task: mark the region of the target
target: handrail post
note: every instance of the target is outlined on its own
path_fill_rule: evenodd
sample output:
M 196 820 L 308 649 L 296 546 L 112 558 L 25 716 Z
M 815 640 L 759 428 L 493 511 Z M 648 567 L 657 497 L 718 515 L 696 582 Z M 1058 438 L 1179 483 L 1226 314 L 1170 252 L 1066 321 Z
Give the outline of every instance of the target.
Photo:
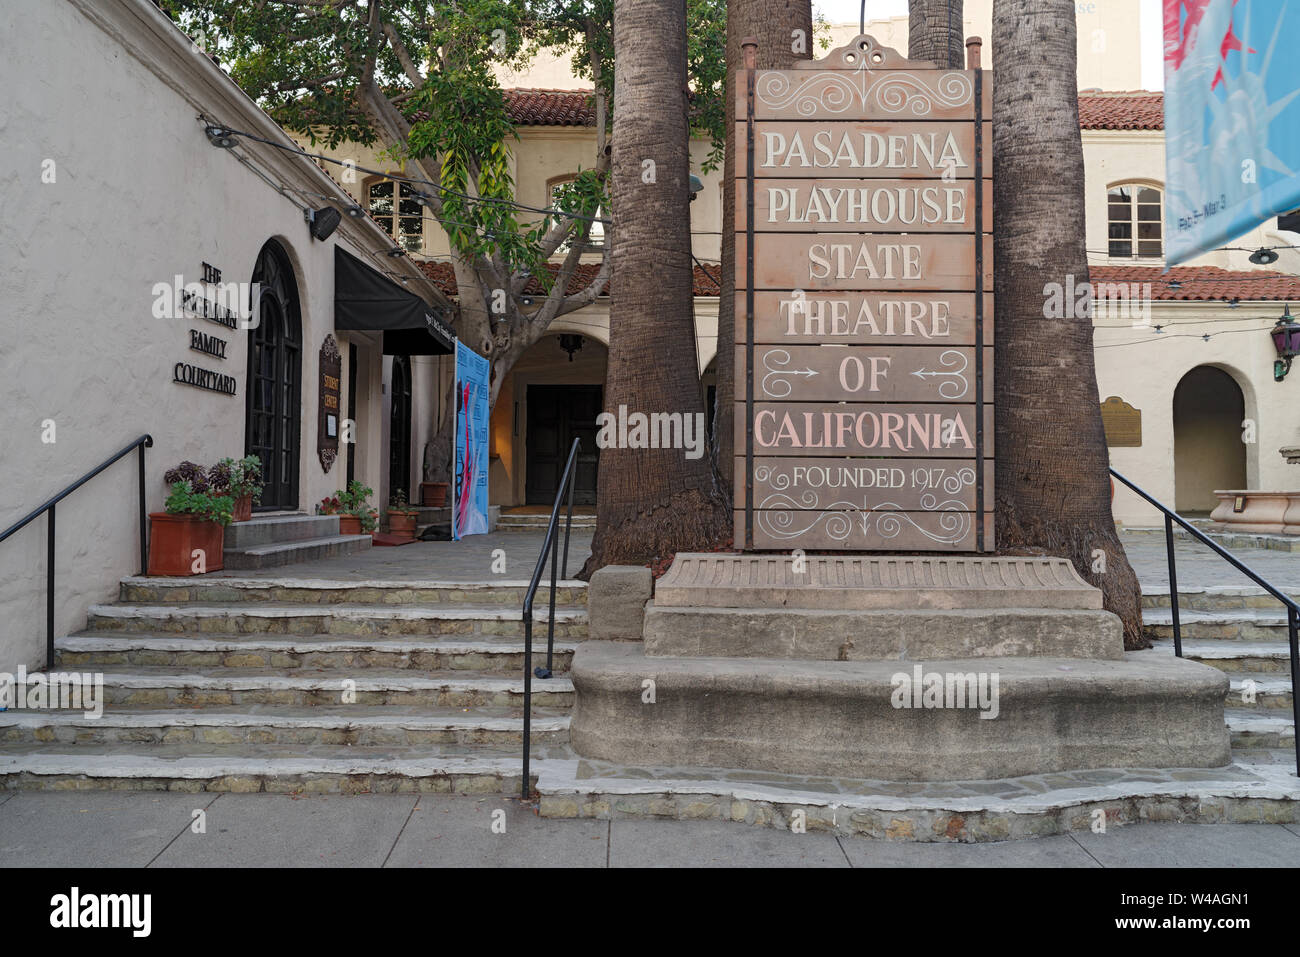
M 54 646 L 55 586 L 55 567 L 56 507 L 52 504 L 48 510 L 47 539 L 47 610 L 46 661 L 46 671 L 53 671 L 55 652 Z
M 146 443 L 142 440 L 138 447 L 138 490 L 139 512 L 140 560 L 140 576 L 147 576 L 148 560 L 148 554 L 145 467 L 145 453 Z
M 1179 606 L 1173 526 L 1172 518 L 1166 514 L 1165 519 L 1168 569 L 1174 649 L 1176 657 L 1182 658 Z
M 1289 605 L 1287 609 L 1288 615 L 1289 649 L 1293 706 L 1293 744 L 1296 760 L 1296 773 L 1300 778 L 1300 736 L 1296 736 L 1295 729 L 1300 728 L 1300 700 L 1297 696 L 1297 691 L 1300 687 L 1300 642 L 1298 642 L 1298 627 L 1300 627 L 1300 613 L 1294 605 Z
M 525 802 L 529 799 L 531 708 L 531 681 L 532 677 L 531 654 L 532 629 L 531 608 L 526 608 L 523 614 L 523 620 L 525 635 L 524 666 L 523 742 L 521 797 Z

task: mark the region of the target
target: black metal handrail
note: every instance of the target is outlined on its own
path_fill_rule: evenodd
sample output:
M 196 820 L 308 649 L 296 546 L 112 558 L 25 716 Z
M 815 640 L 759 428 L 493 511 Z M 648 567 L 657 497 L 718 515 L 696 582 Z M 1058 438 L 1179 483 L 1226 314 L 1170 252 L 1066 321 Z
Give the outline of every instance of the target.
M 44 513 L 48 513 L 47 534 L 47 605 L 46 668 L 52 670 L 54 662 L 54 610 L 56 505 L 91 479 L 134 450 L 138 449 L 139 532 L 140 536 L 140 575 L 145 574 L 148 562 L 145 493 L 145 449 L 154 445 L 151 435 L 145 433 L 124 448 L 0 533 L 1 543 Z
M 567 565 L 572 517 L 575 464 L 581 441 L 575 437 L 557 492 L 540 555 L 523 601 L 522 614 L 525 635 L 523 740 L 522 761 L 522 796 L 526 801 L 530 796 L 529 783 L 532 678 L 547 679 L 552 678 L 557 572 L 558 567 L 564 568 L 560 577 L 567 579 Z M 534 597 L 549 556 L 551 569 L 546 668 L 532 669 L 532 630 Z M 559 540 L 555 533 L 561 503 L 567 490 L 567 508 L 562 565 L 557 565 Z
M 1175 522 L 1199 542 L 1205 545 L 1283 604 L 1287 609 L 1289 644 L 1289 658 L 1292 686 L 1293 733 L 1297 776 L 1300 776 L 1300 736 L 1295 736 L 1295 731 L 1300 729 L 1300 699 L 1296 696 L 1300 687 L 1300 604 L 1265 579 L 1174 511 L 1166 506 L 1111 467 L 1110 474 L 1163 513 L 1165 520 L 1167 561 L 1168 565 L 1172 624 L 1175 655 L 1182 658 L 1181 634 L 1173 526 Z

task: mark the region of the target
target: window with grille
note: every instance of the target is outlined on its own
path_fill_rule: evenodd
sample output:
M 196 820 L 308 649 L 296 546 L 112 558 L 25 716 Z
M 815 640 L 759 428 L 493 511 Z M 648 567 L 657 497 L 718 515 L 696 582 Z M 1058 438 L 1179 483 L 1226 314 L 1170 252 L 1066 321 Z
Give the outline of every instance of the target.
M 1158 259 L 1163 256 L 1163 244 L 1162 191 L 1157 187 L 1140 184 L 1128 184 L 1109 188 L 1108 194 L 1108 223 L 1109 255 L 1113 258 Z
M 415 192 L 409 184 L 398 184 L 386 179 L 375 179 L 367 183 L 367 195 L 370 213 L 405 250 L 419 252 L 423 247 L 423 208 L 415 198 Z M 396 205 L 394 199 L 395 189 L 398 189 Z

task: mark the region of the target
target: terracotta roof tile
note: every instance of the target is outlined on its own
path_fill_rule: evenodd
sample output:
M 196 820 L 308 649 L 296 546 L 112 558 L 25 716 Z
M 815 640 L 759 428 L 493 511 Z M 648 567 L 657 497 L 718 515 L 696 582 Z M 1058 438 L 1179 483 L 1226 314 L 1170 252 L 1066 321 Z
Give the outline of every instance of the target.
M 595 108 L 592 90 L 560 90 L 513 88 L 504 91 L 511 116 L 516 125 L 577 126 L 592 126 L 595 122 Z
M 1080 125 L 1082 129 L 1105 130 L 1161 130 L 1164 126 L 1164 93 L 1144 91 L 1105 92 L 1099 91 L 1086 91 L 1079 94 Z
M 1165 273 L 1161 267 L 1136 266 L 1094 265 L 1089 268 L 1092 283 L 1151 283 L 1151 299 L 1163 301 L 1228 301 L 1235 298 L 1241 301 L 1300 301 L 1300 276 L 1265 270 L 1229 270 L 1216 267 L 1173 267 Z M 1170 282 L 1180 283 L 1180 288 L 1170 288 Z

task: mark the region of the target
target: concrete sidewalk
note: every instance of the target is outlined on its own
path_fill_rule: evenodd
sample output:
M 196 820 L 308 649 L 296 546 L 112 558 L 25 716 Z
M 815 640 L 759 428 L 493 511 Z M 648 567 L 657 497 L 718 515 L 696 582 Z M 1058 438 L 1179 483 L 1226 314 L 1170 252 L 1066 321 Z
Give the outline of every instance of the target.
M 580 867 L 1142 867 L 1293 867 L 1300 864 L 1300 825 L 1189 825 L 1145 824 L 1111 828 L 1106 834 L 1083 833 L 993 844 L 929 844 L 880 842 L 815 833 L 797 834 L 721 822 L 546 820 L 507 796 L 361 795 L 176 794 L 152 792 L 0 793 L 0 866 L 125 867 L 480 867 L 543 866 Z M 194 833 L 195 812 L 201 810 L 205 833 Z

